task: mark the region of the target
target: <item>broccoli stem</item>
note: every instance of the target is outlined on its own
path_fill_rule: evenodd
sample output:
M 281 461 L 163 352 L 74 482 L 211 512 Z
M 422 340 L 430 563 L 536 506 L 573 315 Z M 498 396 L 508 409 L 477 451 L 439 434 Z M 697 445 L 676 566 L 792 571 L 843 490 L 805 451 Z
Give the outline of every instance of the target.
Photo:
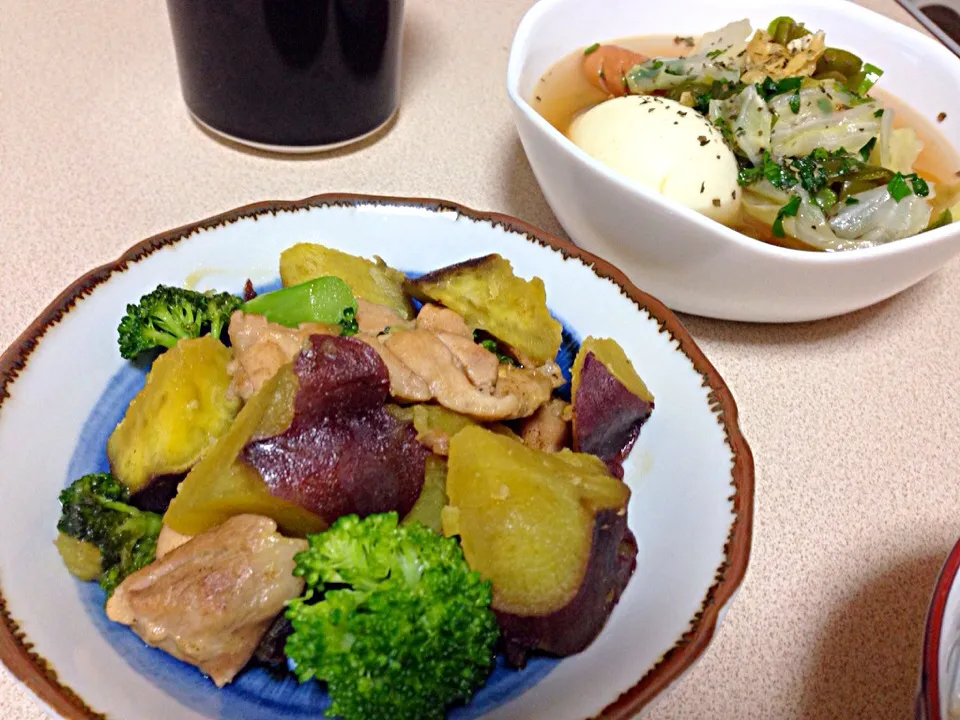
M 285 288 L 262 294 L 244 303 L 240 308 L 245 312 L 264 316 L 267 320 L 288 327 L 296 327 L 303 322 L 312 322 L 328 324 L 336 324 L 342 321 L 349 310 L 355 313 L 357 309 L 357 304 L 349 285 L 339 278 L 330 276 L 318 278 Z

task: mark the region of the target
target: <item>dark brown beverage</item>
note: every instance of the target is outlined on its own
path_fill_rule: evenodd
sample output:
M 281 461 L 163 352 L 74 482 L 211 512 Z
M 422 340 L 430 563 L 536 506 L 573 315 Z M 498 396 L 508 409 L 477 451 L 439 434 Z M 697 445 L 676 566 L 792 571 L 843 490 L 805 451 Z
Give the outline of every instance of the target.
M 266 145 L 311 147 L 341 143 L 369 133 L 385 123 L 397 109 L 403 0 L 168 0 L 182 90 L 187 106 L 200 121 L 229 136 Z

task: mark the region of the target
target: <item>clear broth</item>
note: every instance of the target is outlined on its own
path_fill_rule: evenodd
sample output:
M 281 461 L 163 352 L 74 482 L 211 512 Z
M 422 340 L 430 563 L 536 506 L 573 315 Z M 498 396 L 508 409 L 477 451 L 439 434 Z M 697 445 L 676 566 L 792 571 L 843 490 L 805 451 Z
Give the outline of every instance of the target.
M 581 69 L 584 55 L 579 48 L 556 63 L 546 71 L 535 86 L 530 102 L 533 108 L 552 125 L 566 136 L 573 119 L 580 113 L 607 99 L 608 95 L 590 83 Z M 876 88 L 870 94 L 894 112 L 894 126 L 913 128 L 924 146 L 915 165 L 916 172 L 929 182 L 947 185 L 955 184 L 960 176 L 960 157 L 933 124 L 917 111 L 890 94 Z M 679 57 L 689 53 L 691 47 L 682 39 L 669 36 L 643 36 L 617 39 L 608 42 L 636 51 L 650 57 Z M 733 228 L 751 237 L 770 243 L 808 250 L 812 248 L 791 238 L 779 238 L 773 235 L 769 226 L 743 213 Z

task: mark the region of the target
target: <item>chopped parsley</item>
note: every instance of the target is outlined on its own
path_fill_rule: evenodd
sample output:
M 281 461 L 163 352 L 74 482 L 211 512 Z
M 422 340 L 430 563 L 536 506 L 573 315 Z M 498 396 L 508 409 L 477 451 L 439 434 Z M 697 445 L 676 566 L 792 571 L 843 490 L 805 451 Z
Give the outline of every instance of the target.
M 778 189 L 787 190 L 798 185 L 808 192 L 811 196 L 815 196 L 826 188 L 844 179 L 862 177 L 866 181 L 881 186 L 889 177 L 889 172 L 868 164 L 842 148 L 831 152 L 823 148 L 817 148 L 806 156 L 789 158 L 778 164 L 765 150 L 758 166 L 743 166 L 738 173 L 738 185 L 747 186 L 765 179 Z M 828 200 L 831 196 L 823 195 L 824 201 Z M 835 192 L 838 188 L 832 188 L 830 192 Z M 835 196 L 831 204 L 836 201 Z
M 827 97 L 822 97 L 817 100 L 817 105 L 820 110 L 825 114 L 831 114 L 833 111 L 833 104 Z
M 861 96 L 865 96 L 868 92 L 883 74 L 883 70 L 876 66 L 870 63 L 864 63 L 862 70 L 859 74 L 861 77 L 858 85 L 854 90 L 855 94 Z
M 801 87 L 803 81 L 803 77 L 790 77 L 775 81 L 768 76 L 761 82 L 756 84 L 758 92 L 765 101 L 775 96 L 789 92 L 798 91 Z
M 919 197 L 926 197 L 929 193 L 929 187 L 927 183 L 915 173 L 904 175 L 898 172 L 894 174 L 887 184 L 887 188 L 894 200 L 898 202 L 911 194 L 915 194 Z
M 480 334 L 480 330 L 474 330 L 474 341 L 478 343 L 479 345 L 497 356 L 498 360 L 501 364 L 516 364 L 513 358 L 501 352 L 498 347 L 497 341 L 491 338 L 479 339 Z
M 798 114 L 800 110 L 801 105 L 801 101 L 799 89 L 794 91 L 794 92 L 789 101 L 789 106 L 791 110 L 794 114 Z
M 849 206 L 859 204 L 860 201 L 856 198 L 851 196 L 849 196 L 845 199 L 844 203 Z
M 859 151 L 859 153 L 865 162 L 869 159 L 871 153 L 877 142 L 877 138 L 873 136 Z
M 778 212 L 775 220 L 772 226 L 773 235 L 777 237 L 785 237 L 785 232 L 783 226 L 784 217 L 796 217 L 801 203 L 801 198 L 797 195 L 793 195 L 789 201 Z
M 882 117 L 884 113 L 884 109 L 880 109 L 874 112 L 874 117 L 878 118 Z
M 714 59 L 729 50 L 730 46 L 722 49 L 716 49 L 707 53 L 706 52 L 706 57 L 710 59 Z
M 584 50 L 584 55 L 589 55 L 596 51 L 600 46 L 599 42 L 595 42 Z

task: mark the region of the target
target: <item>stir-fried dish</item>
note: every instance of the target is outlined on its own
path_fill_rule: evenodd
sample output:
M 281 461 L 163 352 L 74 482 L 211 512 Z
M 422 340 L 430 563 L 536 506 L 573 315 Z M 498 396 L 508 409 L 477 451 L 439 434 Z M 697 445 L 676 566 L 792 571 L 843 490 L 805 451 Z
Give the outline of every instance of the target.
M 698 38 L 652 39 L 593 45 L 577 51 L 548 72 L 535 87 L 532 106 L 588 154 L 631 179 L 754 238 L 799 249 L 837 251 L 871 247 L 912 236 L 960 220 L 960 162 L 951 146 L 914 112 L 873 91 L 884 71 L 849 51 L 827 45 L 825 34 L 787 17 L 778 17 L 765 29 L 755 29 L 744 19 Z
M 281 253 L 281 289 L 242 296 L 161 285 L 128 307 L 118 329 L 121 356 L 149 365 L 145 382 L 105 444 L 110 471 L 80 476 L 63 491 L 56 544 L 69 572 L 104 588 L 106 615 L 147 642 L 194 666 L 221 688 L 252 664 L 325 684 L 331 703 L 326 713 L 348 719 L 441 718 L 449 706 L 465 702 L 485 683 L 499 651 L 518 669 L 532 652 L 564 656 L 584 650 L 600 632 L 635 568 L 637 545 L 627 525 L 628 490 L 622 466 L 655 402 L 615 339 L 586 337 L 569 368 L 559 366 L 562 326 L 548 311 L 544 283 L 519 277 L 506 259 L 492 254 L 411 278 L 385 264 L 313 244 L 298 244 Z

